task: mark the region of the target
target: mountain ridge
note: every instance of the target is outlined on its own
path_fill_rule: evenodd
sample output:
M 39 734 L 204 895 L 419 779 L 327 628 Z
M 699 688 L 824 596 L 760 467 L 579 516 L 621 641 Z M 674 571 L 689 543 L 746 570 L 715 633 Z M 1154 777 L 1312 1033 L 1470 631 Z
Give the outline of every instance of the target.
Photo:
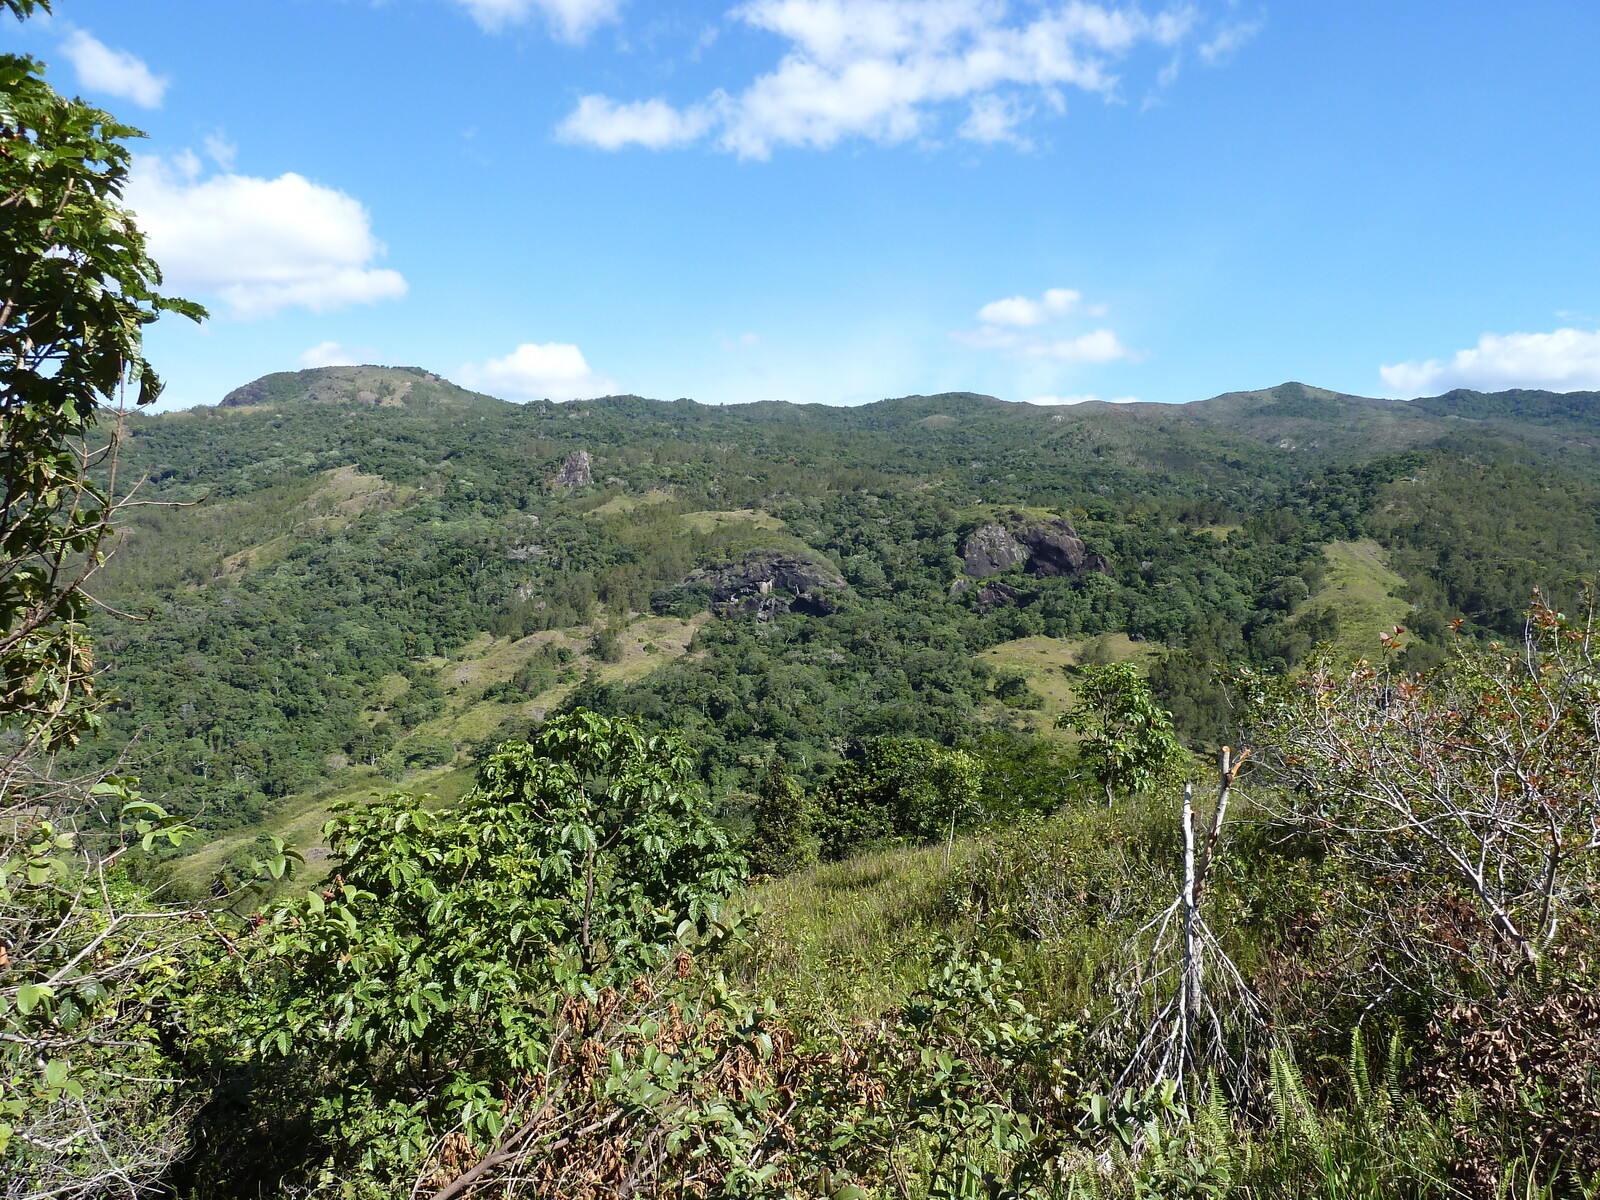
M 1276 417 L 1322 418 L 1351 408 L 1398 416 L 1421 413 L 1436 417 L 1556 423 L 1564 421 L 1588 425 L 1600 423 L 1600 392 L 1583 390 L 1564 392 L 1522 388 L 1488 392 L 1461 388 L 1433 396 L 1390 398 L 1344 393 L 1293 380 L 1263 388 L 1242 389 L 1179 403 L 1086 401 L 1075 405 L 1042 405 L 964 390 L 929 394 L 913 393 L 850 406 L 774 399 L 711 405 L 687 397 L 665 400 L 625 392 L 558 402 L 534 399 L 522 406 L 560 403 L 620 410 L 640 406 L 686 412 L 720 411 L 749 415 L 804 414 L 809 417 L 861 414 L 860 421 L 891 412 L 915 412 L 925 416 L 952 415 L 943 411 L 1035 413 L 1149 411 L 1236 415 L 1271 412 Z M 236 408 L 263 405 L 353 403 L 377 407 L 398 407 L 442 403 L 519 403 L 469 389 L 423 367 L 365 364 L 272 372 L 234 388 L 223 396 L 216 407 Z

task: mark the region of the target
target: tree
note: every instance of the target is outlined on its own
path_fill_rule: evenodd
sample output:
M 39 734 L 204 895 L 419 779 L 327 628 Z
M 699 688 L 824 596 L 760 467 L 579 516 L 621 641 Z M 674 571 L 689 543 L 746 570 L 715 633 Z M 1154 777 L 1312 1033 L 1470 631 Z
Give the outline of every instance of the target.
M 1075 705 L 1057 721 L 1059 726 L 1079 734 L 1078 760 L 1085 773 L 1104 789 L 1108 806 L 1116 793 L 1144 793 L 1180 783 L 1190 759 L 1174 732 L 1171 716 L 1156 703 L 1147 682 L 1131 662 L 1085 668 L 1077 686 Z
M 293 1154 L 326 1154 L 330 1164 L 389 1180 L 404 1173 L 408 1154 L 454 1128 L 480 1147 L 500 1134 L 503 1098 L 546 1069 L 569 998 L 595 1003 L 657 970 L 684 943 L 716 932 L 720 902 L 743 880 L 743 862 L 714 821 L 684 743 L 674 736 L 647 733 L 636 721 L 580 711 L 550 720 L 530 742 L 510 742 L 483 763 L 476 786 L 454 809 L 438 810 L 422 798 L 400 795 L 340 813 L 324 830 L 332 851 L 332 882 L 321 890 L 264 908 L 262 932 L 239 958 L 222 963 L 215 1037 L 240 1064 L 266 1063 L 256 1081 L 263 1105 L 276 1095 Z M 302 1123 L 309 1123 L 317 1139 L 305 1145 Z
M 103 546 L 123 502 L 116 473 L 121 421 L 130 388 L 134 405 L 153 402 L 162 387 L 142 352 L 142 328 L 169 310 L 200 318 L 199 307 L 158 294 L 160 275 L 121 199 L 134 129 L 50 89 L 36 60 L 5 54 L 0 61 L 0 638 L 0 1029 L 0 1171 L 26 1195 L 95 1195 L 142 1190 L 182 1146 L 182 1104 L 174 1099 L 156 1015 L 178 946 L 205 934 L 205 923 L 180 922 L 129 882 L 121 865 L 126 851 L 186 832 L 123 780 L 104 774 L 68 780 L 54 774 L 52 755 L 97 728 L 100 707 L 86 622 L 91 604 L 84 585 L 104 559 Z M 0 0 L 0 6 L 19 19 L 50 7 L 44 0 Z M 77 827 L 92 818 L 103 830 L 90 840 Z M 109 434 L 96 433 L 107 412 L 113 414 Z
M 120 422 L 100 441 L 92 436 L 98 419 L 133 386 L 135 406 L 155 401 L 163 386 L 142 353 L 142 328 L 169 310 L 200 319 L 203 309 L 156 293 L 161 277 L 129 212 L 119 204 L 130 160 L 125 141 L 141 134 L 93 107 L 58 96 L 43 80 L 43 65 L 28 57 L 0 55 L 0 429 L 0 486 L 5 487 L 0 537 L 0 698 L 8 729 L 21 736 L 13 742 L 12 761 L 74 741 L 95 724 L 94 678 L 84 625 L 90 603 L 83 585 L 101 560 L 101 548 L 115 517 Z M 39 6 L 25 0 L 2 0 L 19 17 Z
M 821 795 L 816 825 L 825 857 L 839 859 L 856 847 L 896 840 L 925 842 L 953 836 L 953 831 L 981 816 L 982 763 L 966 751 L 949 749 L 923 738 L 878 738 L 864 744 L 832 777 Z
M 750 844 L 749 867 L 753 873 L 779 876 L 791 873 L 814 862 L 817 856 L 817 844 L 810 831 L 811 815 L 804 792 L 785 771 L 781 759 L 773 757 L 762 780 L 752 812 L 754 829 Z

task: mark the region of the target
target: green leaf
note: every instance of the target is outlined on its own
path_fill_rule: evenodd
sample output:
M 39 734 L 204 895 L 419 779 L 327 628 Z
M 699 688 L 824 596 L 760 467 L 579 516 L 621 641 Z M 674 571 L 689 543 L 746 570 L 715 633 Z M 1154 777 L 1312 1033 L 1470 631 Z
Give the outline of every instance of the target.
M 54 991 L 48 984 L 23 984 L 18 990 L 17 997 L 17 1009 L 24 1015 L 30 1015 L 42 1000 L 53 999 Z

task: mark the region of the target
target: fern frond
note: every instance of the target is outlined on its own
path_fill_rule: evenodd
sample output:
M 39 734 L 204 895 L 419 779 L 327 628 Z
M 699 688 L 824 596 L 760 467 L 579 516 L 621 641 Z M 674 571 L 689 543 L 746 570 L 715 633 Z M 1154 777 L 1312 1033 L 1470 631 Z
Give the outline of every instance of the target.
M 1353 1028 L 1351 1035 L 1351 1045 L 1347 1068 L 1350 1081 L 1352 1109 L 1355 1116 L 1364 1121 L 1371 1116 L 1372 1089 L 1369 1065 L 1360 1024 Z

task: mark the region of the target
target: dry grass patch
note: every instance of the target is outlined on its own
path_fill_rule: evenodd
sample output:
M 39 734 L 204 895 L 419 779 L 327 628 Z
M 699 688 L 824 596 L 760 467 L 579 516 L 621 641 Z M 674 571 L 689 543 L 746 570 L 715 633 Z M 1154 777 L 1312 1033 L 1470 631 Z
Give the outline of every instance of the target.
M 742 524 L 765 530 L 776 531 L 784 528 L 786 523 L 763 510 L 743 509 L 723 511 L 703 511 L 683 514 L 681 520 L 692 529 L 702 534 L 711 533 L 724 526 Z

